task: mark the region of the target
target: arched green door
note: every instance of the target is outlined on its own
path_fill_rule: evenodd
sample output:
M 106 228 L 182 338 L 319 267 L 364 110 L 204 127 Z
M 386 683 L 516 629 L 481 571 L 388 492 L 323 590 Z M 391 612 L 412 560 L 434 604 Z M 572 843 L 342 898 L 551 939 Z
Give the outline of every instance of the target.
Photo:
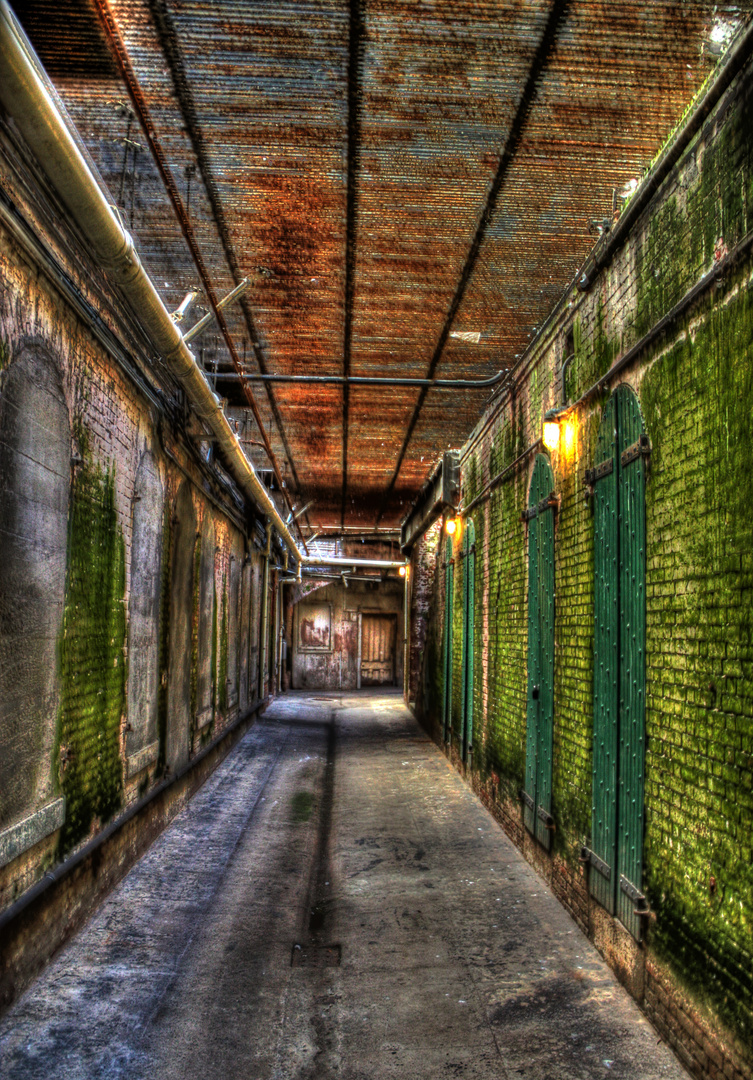
M 529 490 L 528 509 L 525 514 L 528 524 L 528 677 L 525 786 L 523 793 L 525 826 L 547 850 L 551 845 L 551 812 L 553 735 L 554 632 L 554 481 L 548 457 L 537 455 Z
M 444 688 L 443 705 L 443 738 L 446 743 L 451 742 L 452 722 L 452 679 L 453 657 L 453 604 L 454 582 L 454 567 L 452 541 L 449 537 L 446 542 L 445 555 L 445 609 L 443 651 L 443 684 Z
M 474 645 L 475 593 L 475 530 L 472 520 L 467 520 L 463 542 L 463 642 L 462 665 L 462 739 L 461 752 L 463 761 L 467 763 L 472 753 L 473 723 L 473 691 Z
M 642 857 L 644 816 L 645 700 L 645 461 L 648 445 L 637 399 L 629 387 L 622 385 L 615 391 L 605 407 L 598 438 L 594 472 L 594 713 L 592 836 L 590 892 L 611 913 L 615 914 L 637 939 L 640 935 L 640 919 L 636 912 L 642 905 Z

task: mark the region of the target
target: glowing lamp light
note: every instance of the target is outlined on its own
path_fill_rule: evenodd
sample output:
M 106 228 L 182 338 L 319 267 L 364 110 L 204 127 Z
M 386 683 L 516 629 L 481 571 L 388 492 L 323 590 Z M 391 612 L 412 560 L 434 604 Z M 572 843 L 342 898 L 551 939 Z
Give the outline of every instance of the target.
M 545 447 L 551 452 L 557 449 L 559 444 L 559 424 L 555 421 L 545 421 L 543 427 L 543 442 Z
M 564 430 L 564 449 L 566 458 L 570 460 L 574 455 L 576 440 L 576 428 L 575 421 L 571 419 L 565 423 Z
M 560 409 L 550 409 L 545 414 L 544 418 L 542 440 L 546 449 L 552 452 L 559 448 L 560 438 L 560 429 L 559 414 L 564 410 Z
M 452 518 L 448 518 L 445 523 L 445 529 L 447 534 L 451 536 L 455 533 L 457 526 L 456 519 Z
M 406 575 L 406 567 L 404 566 L 400 566 L 398 570 L 399 576 L 403 579 Z

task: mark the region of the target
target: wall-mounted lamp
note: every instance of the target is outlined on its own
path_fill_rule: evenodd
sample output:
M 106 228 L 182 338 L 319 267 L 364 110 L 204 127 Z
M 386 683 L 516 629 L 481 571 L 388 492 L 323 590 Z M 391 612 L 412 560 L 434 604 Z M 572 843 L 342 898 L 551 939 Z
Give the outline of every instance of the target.
M 445 522 L 445 529 L 446 533 L 450 536 L 454 535 L 459 526 L 460 522 L 460 518 L 447 518 Z
M 562 408 L 554 408 L 547 411 L 544 416 L 542 440 L 546 449 L 552 452 L 559 447 L 560 435 L 560 421 L 561 415 L 565 410 Z
M 398 571 L 399 575 L 401 578 L 405 578 L 406 576 L 407 571 L 405 566 L 404 565 L 399 567 Z

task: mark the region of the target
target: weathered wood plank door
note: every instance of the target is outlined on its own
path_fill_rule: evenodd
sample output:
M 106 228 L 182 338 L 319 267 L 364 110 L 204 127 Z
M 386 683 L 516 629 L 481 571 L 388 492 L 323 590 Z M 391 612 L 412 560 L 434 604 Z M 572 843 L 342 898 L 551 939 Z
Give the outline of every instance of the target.
M 363 614 L 362 622 L 361 686 L 394 685 L 395 675 L 396 615 Z
M 548 851 L 551 845 L 552 784 L 554 649 L 554 503 L 552 499 L 554 482 L 550 463 L 544 455 L 537 455 L 530 484 L 527 516 L 528 520 L 528 676 L 525 785 L 523 796 L 525 826 Z
M 615 914 L 635 937 L 640 939 L 641 919 L 637 912 L 642 904 L 642 865 L 644 818 L 645 704 L 645 466 L 648 445 L 637 399 L 628 386 L 619 386 L 605 407 L 598 439 L 593 481 L 595 525 L 594 724 L 592 842 L 590 892 L 610 913 Z

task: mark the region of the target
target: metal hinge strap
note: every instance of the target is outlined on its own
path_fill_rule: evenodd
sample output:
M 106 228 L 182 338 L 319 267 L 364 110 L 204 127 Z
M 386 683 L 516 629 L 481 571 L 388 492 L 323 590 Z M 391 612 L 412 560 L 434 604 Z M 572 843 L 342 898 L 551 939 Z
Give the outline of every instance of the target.
M 614 469 L 614 458 L 610 458 L 601 463 L 596 467 L 585 472 L 585 481 L 587 485 L 592 485 L 597 481 L 611 474 Z
M 530 810 L 535 812 L 536 808 L 535 803 L 533 799 L 522 787 L 519 791 L 519 796 L 520 798 Z
M 621 455 L 621 465 L 623 467 L 642 456 L 649 456 L 651 452 L 650 441 L 647 434 L 642 434 L 637 442 L 633 444 L 624 450 Z
M 553 830 L 555 827 L 554 819 L 550 813 L 546 811 L 540 804 L 537 809 L 537 816 L 544 824 L 547 829 Z
M 585 846 L 581 846 L 581 850 L 580 861 L 588 863 L 593 867 L 609 881 L 611 878 L 611 867 L 591 850 Z
M 631 900 L 637 905 L 640 913 L 648 910 L 648 903 L 644 894 L 642 894 L 638 888 L 623 875 L 621 875 L 619 881 L 620 890 Z
M 521 520 L 526 522 L 532 519 L 550 509 L 559 509 L 560 501 L 559 497 L 553 492 L 535 506 L 524 510 L 521 514 Z

